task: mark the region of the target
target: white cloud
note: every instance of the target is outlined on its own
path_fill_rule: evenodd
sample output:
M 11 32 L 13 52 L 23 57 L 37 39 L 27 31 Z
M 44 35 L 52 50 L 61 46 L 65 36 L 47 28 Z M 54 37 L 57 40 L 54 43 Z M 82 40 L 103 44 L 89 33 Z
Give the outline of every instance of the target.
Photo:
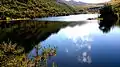
M 71 0 L 67 0 L 65 1 L 69 1 Z

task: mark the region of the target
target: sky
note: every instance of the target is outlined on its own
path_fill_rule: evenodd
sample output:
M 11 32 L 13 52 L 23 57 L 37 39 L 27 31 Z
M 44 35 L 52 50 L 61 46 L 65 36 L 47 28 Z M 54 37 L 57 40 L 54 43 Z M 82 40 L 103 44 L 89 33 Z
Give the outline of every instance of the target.
M 79 2 L 79 1 L 87 3 L 102 3 L 107 2 L 112 0 L 73 0 L 78 2 Z M 71 0 L 67 0 L 65 1 L 69 1 Z

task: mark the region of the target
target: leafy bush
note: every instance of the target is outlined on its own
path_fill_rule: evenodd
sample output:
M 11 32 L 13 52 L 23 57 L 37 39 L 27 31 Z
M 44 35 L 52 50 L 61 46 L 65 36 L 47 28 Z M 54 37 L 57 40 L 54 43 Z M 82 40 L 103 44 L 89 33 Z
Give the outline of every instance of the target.
M 56 54 L 56 48 L 49 48 L 51 47 L 47 48 L 42 48 L 42 54 L 40 55 L 37 54 L 37 56 L 34 56 L 33 59 L 30 59 L 26 56 L 28 56 L 27 53 L 24 52 L 24 48 L 19 46 L 20 45 L 14 44 L 10 43 L 12 42 L 6 43 L 4 42 L 0 44 L 0 63 L 1 67 L 46 67 L 47 66 L 47 62 L 46 64 L 48 58 L 52 56 L 55 56 Z M 36 50 L 36 54 L 38 50 L 38 46 L 36 46 L 35 48 Z

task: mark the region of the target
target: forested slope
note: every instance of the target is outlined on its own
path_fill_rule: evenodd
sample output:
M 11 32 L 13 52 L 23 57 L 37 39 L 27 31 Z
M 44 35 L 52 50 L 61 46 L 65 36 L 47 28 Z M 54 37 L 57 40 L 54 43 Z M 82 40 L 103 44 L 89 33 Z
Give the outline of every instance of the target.
M 120 0 L 112 0 L 111 3 L 112 6 L 115 13 L 119 13 L 120 16 Z
M 63 3 L 57 3 L 56 0 L 0 0 L 0 16 L 2 16 L 14 18 L 27 18 L 25 17 L 29 18 L 40 17 L 53 16 L 64 15 L 73 14 L 75 11 L 73 8 Z

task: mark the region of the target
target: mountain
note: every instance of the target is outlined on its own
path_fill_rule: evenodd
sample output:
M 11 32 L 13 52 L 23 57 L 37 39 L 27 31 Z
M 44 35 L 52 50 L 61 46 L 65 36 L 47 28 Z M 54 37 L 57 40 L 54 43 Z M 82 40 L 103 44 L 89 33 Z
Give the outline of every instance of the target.
M 77 2 L 73 0 L 68 1 L 64 0 L 57 0 L 57 2 L 62 3 L 66 3 L 68 5 L 77 6 L 82 5 L 86 5 L 88 3 L 80 2 L 82 1 Z

